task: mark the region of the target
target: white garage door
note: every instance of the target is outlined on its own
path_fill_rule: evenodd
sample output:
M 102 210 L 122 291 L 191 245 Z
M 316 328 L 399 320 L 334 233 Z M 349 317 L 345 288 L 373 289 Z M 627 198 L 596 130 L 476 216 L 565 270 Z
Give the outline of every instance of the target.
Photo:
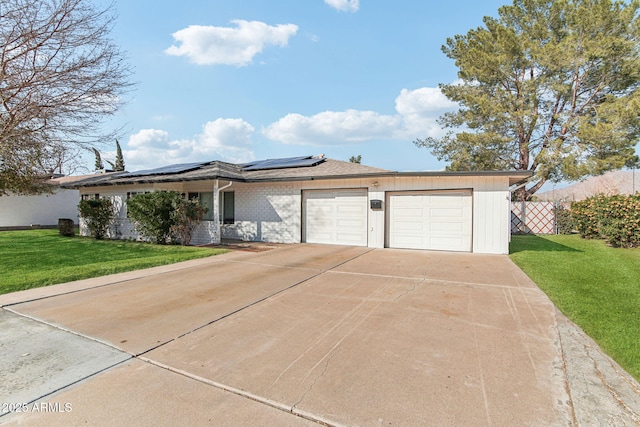
M 303 223 L 304 241 L 310 243 L 338 244 L 360 246 L 367 246 L 367 194 L 366 189 L 353 189 L 351 190 L 311 190 L 303 192 Z
M 395 248 L 422 249 L 457 251 L 472 251 L 472 199 L 471 190 L 452 190 L 450 191 L 426 191 L 389 193 L 388 202 L 389 225 L 388 240 L 388 247 Z

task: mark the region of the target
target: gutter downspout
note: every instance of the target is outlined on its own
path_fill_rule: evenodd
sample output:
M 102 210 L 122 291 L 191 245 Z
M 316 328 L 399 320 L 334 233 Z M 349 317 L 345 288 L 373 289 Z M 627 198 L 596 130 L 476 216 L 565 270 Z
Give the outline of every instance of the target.
M 217 244 L 221 244 L 221 219 L 219 213 L 220 209 L 219 208 L 219 204 L 220 192 L 228 188 L 232 185 L 233 181 L 229 181 L 229 184 L 223 187 L 219 188 L 218 185 L 219 180 L 216 178 L 215 185 L 215 197 L 214 208 L 215 210 L 214 214 L 216 219 L 216 232 L 218 240 Z

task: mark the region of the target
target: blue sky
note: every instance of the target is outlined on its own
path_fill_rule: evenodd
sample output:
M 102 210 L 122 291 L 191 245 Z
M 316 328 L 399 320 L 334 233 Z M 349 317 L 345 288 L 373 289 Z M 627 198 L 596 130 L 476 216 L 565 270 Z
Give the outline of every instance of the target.
M 117 20 L 111 36 L 126 53 L 135 72 L 136 89 L 128 95 L 126 105 L 107 125 L 126 130 L 120 140 L 127 170 L 146 169 L 174 163 L 214 160 L 242 162 L 258 159 L 320 154 L 347 161 L 351 155 L 362 155 L 363 164 L 400 171 L 441 169 L 445 167 L 424 148 L 416 148 L 412 140 L 443 134 L 435 119 L 453 106 L 437 89 L 438 83 L 450 83 L 457 79 L 456 65 L 440 51 L 447 38 L 482 25 L 483 15 L 497 16 L 497 9 L 507 2 L 499 0 L 465 1 L 399 0 L 394 2 L 377 0 L 186 0 L 119 0 L 115 5 Z M 109 160 L 113 147 L 105 147 L 104 157 Z

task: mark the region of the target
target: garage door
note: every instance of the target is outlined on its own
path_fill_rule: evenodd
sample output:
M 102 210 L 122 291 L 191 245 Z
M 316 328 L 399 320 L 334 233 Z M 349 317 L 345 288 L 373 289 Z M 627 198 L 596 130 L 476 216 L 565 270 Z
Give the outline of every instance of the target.
M 402 248 L 459 251 L 472 251 L 472 199 L 471 190 L 453 190 L 451 191 L 426 191 L 389 193 L 388 198 L 388 246 L 392 248 Z
M 367 194 L 366 189 L 353 189 L 351 190 L 311 190 L 303 192 L 303 225 L 304 241 L 310 243 L 338 244 L 360 246 L 367 246 Z

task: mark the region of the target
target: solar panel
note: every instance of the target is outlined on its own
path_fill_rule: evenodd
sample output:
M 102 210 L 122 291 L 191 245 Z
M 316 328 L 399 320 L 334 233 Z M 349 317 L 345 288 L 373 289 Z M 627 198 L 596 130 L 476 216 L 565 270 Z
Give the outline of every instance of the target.
M 299 157 L 283 158 L 262 160 L 249 163 L 243 165 L 243 171 L 251 171 L 286 168 L 304 167 L 313 166 L 322 162 L 326 159 L 310 156 L 301 156 Z
M 197 163 L 186 163 L 170 165 L 158 168 L 138 171 L 130 172 L 122 176 L 132 177 L 141 176 L 159 175 L 181 173 L 197 169 L 208 162 L 201 162 Z

